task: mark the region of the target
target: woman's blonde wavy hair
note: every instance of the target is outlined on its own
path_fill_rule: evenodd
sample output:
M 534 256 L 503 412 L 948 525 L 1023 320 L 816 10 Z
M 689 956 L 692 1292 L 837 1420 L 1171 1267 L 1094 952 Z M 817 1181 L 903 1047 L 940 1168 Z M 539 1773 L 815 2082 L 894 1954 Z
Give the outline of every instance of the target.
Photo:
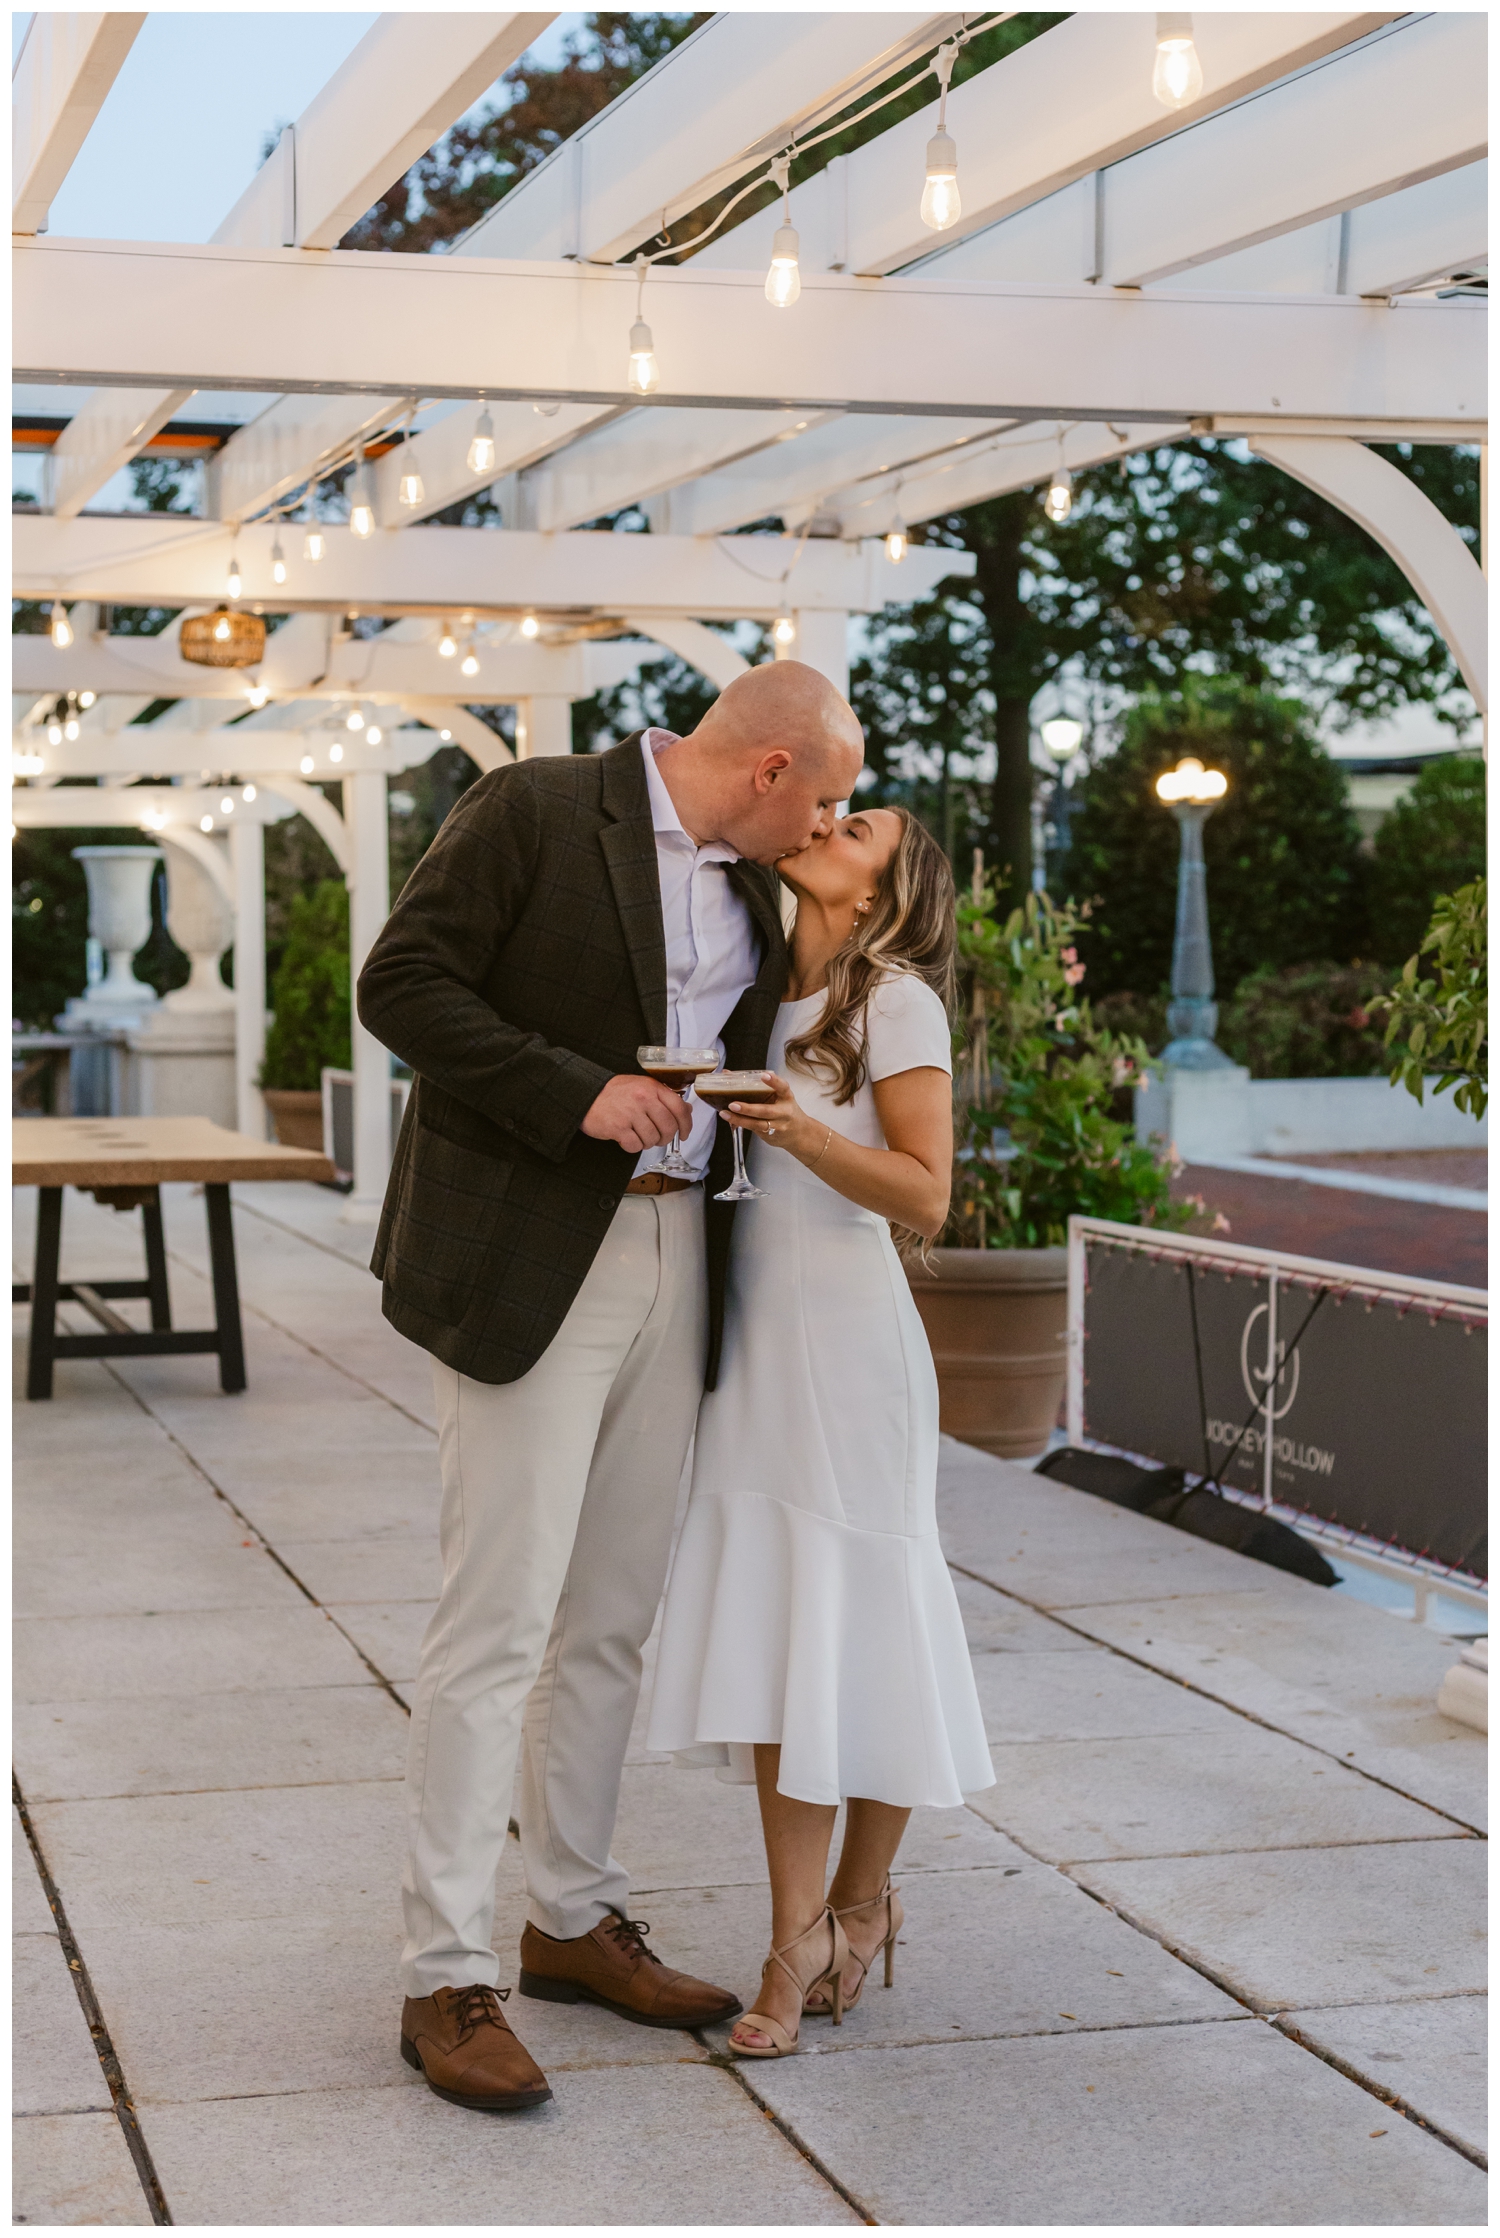
M 869 996 L 880 981 L 894 973 L 910 972 L 922 979 L 940 997 L 951 1018 L 955 999 L 956 895 L 949 858 L 930 832 L 905 808 L 895 808 L 902 827 L 895 850 L 880 879 L 870 908 L 829 963 L 827 1001 L 816 1025 L 787 1044 L 786 1059 L 833 1083 L 835 1104 L 849 1104 L 865 1080 L 866 1069 L 864 1018 Z

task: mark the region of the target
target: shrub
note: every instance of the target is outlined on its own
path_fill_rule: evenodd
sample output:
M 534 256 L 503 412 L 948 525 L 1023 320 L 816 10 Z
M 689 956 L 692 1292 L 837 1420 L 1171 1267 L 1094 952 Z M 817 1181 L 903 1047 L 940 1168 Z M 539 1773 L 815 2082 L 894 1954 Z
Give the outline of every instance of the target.
M 273 1021 L 268 1031 L 260 1085 L 273 1089 L 308 1090 L 319 1088 L 322 1067 L 348 1068 L 351 1061 L 351 996 L 348 894 L 341 880 L 325 880 L 309 894 L 295 895 L 290 904 L 286 947 L 272 986 Z
M 1454 1103 L 1478 1121 L 1487 1109 L 1487 881 L 1481 879 L 1438 901 L 1419 952 L 1408 960 L 1392 996 L 1375 1007 L 1389 1019 L 1385 1039 L 1393 1061 L 1390 1077 L 1393 1085 L 1403 1085 L 1421 1104 L 1427 1072 L 1439 1071 L 1438 1091 L 1455 1088 Z M 1418 979 L 1422 955 L 1435 955 L 1437 978 Z
M 1485 768 L 1478 756 L 1437 759 L 1423 767 L 1406 797 L 1386 816 L 1375 838 L 1372 877 L 1372 941 L 1381 959 L 1399 966 L 1421 946 L 1438 896 L 1452 894 L 1483 876 L 1485 869 Z
M 1349 965 L 1315 963 L 1258 971 L 1242 981 L 1221 1011 L 1217 1040 L 1226 1053 L 1260 1079 L 1372 1076 L 1385 1072 L 1381 1025 L 1369 1006 L 1389 990 L 1392 973 L 1378 964 L 1356 962 Z
M 1175 920 L 1179 827 L 1154 794 L 1155 779 L 1189 752 L 1228 774 L 1228 795 L 1204 829 L 1211 933 L 1219 988 L 1229 988 L 1264 966 L 1277 970 L 1321 955 L 1344 961 L 1363 949 L 1365 866 L 1341 773 L 1317 743 L 1302 705 L 1227 678 L 1203 678 L 1172 695 L 1142 699 L 1129 715 L 1118 750 L 1091 770 L 1080 784 L 1064 878 L 1068 892 L 1081 899 L 1099 898 L 1093 921 L 1081 937 L 1095 998 L 1119 990 L 1159 987 L 1169 976 Z

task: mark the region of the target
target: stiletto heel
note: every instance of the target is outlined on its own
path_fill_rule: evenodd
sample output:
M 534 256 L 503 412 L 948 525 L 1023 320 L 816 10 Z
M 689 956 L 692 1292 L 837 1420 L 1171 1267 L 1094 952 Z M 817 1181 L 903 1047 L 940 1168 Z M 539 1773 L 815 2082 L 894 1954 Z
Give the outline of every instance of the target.
M 773 1946 L 766 1966 L 779 1965 L 805 2000 L 813 1990 L 828 1986 L 836 2025 L 841 2025 L 843 2009 L 842 1974 L 849 1957 L 847 1936 L 831 1908 L 826 1907 L 819 1919 L 780 1950 Z M 771 2039 L 766 2045 L 753 2046 L 736 2041 L 734 2034 L 730 2035 L 728 2048 L 739 2057 L 774 2058 L 794 2055 L 800 2047 L 800 2029 L 793 2035 L 771 2016 L 752 2010 L 735 2023 L 736 2028 L 752 2028 Z M 807 1982 L 787 1961 L 790 1954 L 826 1923 L 832 1929 L 832 1961 Z
M 904 1920 L 904 1908 L 899 1901 L 898 1892 L 888 1876 L 879 1895 L 858 1905 L 842 1907 L 832 1914 L 836 1922 L 840 1923 L 884 1904 L 887 1908 L 886 1930 L 879 1947 L 884 1949 L 884 1987 L 893 1987 L 895 1945 Z M 804 2000 L 804 2012 L 821 2018 L 834 2011 L 835 2025 L 841 2025 L 843 2012 L 853 2010 L 858 2003 L 876 1954 L 872 1952 L 870 1962 L 854 1959 L 861 1969 L 859 1980 L 852 1995 L 843 1995 L 840 1975 L 838 1998 L 823 2002 L 820 1994 L 826 1984 L 821 1981 L 811 1985 Z

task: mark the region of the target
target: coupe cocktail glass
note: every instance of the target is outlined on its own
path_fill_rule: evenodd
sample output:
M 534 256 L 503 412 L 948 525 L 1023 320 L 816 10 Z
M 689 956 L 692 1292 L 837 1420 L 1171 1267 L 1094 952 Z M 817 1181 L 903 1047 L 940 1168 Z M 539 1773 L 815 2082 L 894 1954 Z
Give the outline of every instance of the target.
M 686 1096 L 690 1095 L 693 1082 L 705 1074 L 714 1072 L 719 1062 L 719 1050 L 709 1047 L 679 1047 L 668 1045 L 645 1045 L 637 1049 L 637 1061 L 644 1073 Z M 679 1136 L 674 1135 L 670 1148 L 657 1170 L 670 1177 L 691 1180 L 697 1177 L 682 1153 Z
M 779 1092 L 771 1075 L 753 1071 L 727 1071 L 713 1073 L 697 1081 L 696 1092 L 699 1097 L 723 1116 L 732 1102 L 747 1105 L 770 1104 L 777 1101 Z M 749 1181 L 744 1164 L 744 1129 L 733 1127 L 735 1170 L 731 1184 L 716 1195 L 715 1201 L 735 1202 L 766 1195 Z

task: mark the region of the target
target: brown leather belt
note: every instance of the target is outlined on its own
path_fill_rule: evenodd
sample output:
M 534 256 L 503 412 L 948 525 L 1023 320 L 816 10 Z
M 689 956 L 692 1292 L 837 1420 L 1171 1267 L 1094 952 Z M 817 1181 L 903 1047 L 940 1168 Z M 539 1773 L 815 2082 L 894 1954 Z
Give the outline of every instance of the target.
M 626 1193 L 653 1196 L 679 1192 L 698 1186 L 697 1182 L 661 1174 L 658 1170 L 631 1179 L 626 1185 Z

